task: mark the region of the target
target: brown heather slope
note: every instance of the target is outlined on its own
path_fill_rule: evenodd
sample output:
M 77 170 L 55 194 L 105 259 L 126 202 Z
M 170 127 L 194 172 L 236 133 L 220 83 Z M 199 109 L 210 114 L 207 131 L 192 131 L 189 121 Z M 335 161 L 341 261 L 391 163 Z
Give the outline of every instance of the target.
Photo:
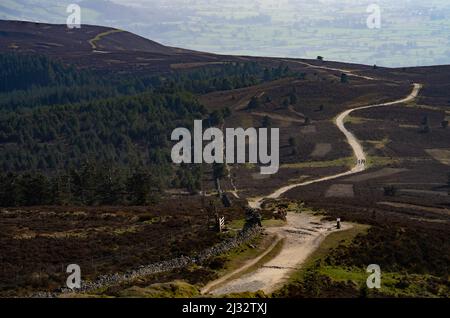
M 431 238 L 448 238 L 450 217 L 450 196 L 444 196 L 449 189 L 446 183 L 450 168 L 444 158 L 450 148 L 450 129 L 440 127 L 441 121 L 450 115 L 450 66 L 442 66 L 392 69 L 336 62 L 269 58 L 223 56 L 166 47 L 126 32 L 119 32 L 108 27 L 84 26 L 79 30 L 68 30 L 63 26 L 18 22 L 0 21 L 0 52 L 36 53 L 50 56 L 81 67 L 109 71 L 158 73 L 231 61 L 257 61 L 276 68 L 282 61 L 293 70 L 305 74 L 304 78 L 288 78 L 240 89 L 211 93 L 198 98 L 210 110 L 228 107 L 233 111 L 225 123 L 225 127 L 261 127 L 264 116 L 271 116 L 273 127 L 280 127 L 282 167 L 277 175 L 262 179 L 256 166 L 232 166 L 231 173 L 241 198 L 268 194 L 285 185 L 334 174 L 347 170 L 352 161 L 352 151 L 333 122 L 336 115 L 346 109 L 398 99 L 407 94 L 413 81 L 424 85 L 421 93 L 412 104 L 363 110 L 353 113 L 345 125 L 362 143 L 368 155 L 369 170 L 360 175 L 310 185 L 287 192 L 285 198 L 296 201 L 300 200 L 334 218 L 339 216 L 344 222 L 351 221 L 372 224 L 380 233 L 372 234 L 382 248 L 393 254 L 398 250 L 408 256 L 416 255 L 417 250 L 402 243 L 396 245 L 383 237 L 382 233 L 406 233 L 406 240 L 418 245 L 423 252 L 424 272 L 433 270 L 430 258 L 442 263 L 439 268 L 448 268 L 448 244 L 442 246 L 442 254 L 425 252 L 438 243 Z M 72 238 L 85 235 L 112 243 L 104 246 L 107 255 L 116 250 L 126 256 L 122 263 L 104 263 L 104 271 L 122 271 L 135 265 L 194 251 L 200 237 L 207 237 L 212 243 L 219 238 L 206 231 L 198 202 L 194 202 L 179 216 L 180 207 L 163 210 L 169 216 L 166 221 L 157 210 L 123 211 L 116 209 L 101 219 L 93 213 L 80 209 L 95 230 L 87 234 L 76 227 L 67 229 L 57 216 L 67 213 L 63 218 L 78 219 L 80 213 L 50 208 L 42 208 L 40 214 L 30 210 L 3 210 L 1 223 L 8 228 L 0 239 L 11 261 L 5 276 L 9 275 L 12 288 L 23 285 L 25 289 L 32 283 L 36 288 L 47 287 L 48 282 L 27 271 L 28 256 L 19 249 L 10 249 L 11 241 L 25 251 L 41 252 L 47 245 L 47 241 L 57 242 L 36 262 L 43 267 L 56 264 L 58 268 L 66 259 L 56 259 L 54 264 L 48 264 L 54 255 L 60 255 L 67 247 L 78 246 L 79 257 L 85 259 L 101 255 L 102 242 L 94 247 L 79 246 Z M 129 242 L 150 241 L 150 249 L 137 260 L 133 256 L 140 253 Z M 344 69 L 368 78 L 349 77 L 349 83 L 340 83 L 341 71 L 336 69 Z M 261 107 L 250 111 L 245 107 L 252 96 L 261 97 Z M 293 90 L 298 98 L 298 102 L 283 108 L 283 102 Z M 420 126 L 425 114 L 429 120 L 431 132 L 420 133 Z M 226 219 L 238 219 L 243 217 L 241 209 L 233 208 Z M 369 261 L 378 262 L 377 250 L 366 253 Z M 394 196 L 386 195 L 384 189 L 388 185 L 398 189 Z M 51 284 L 58 285 L 64 276 L 49 277 Z M 294 152 L 289 143 L 289 137 L 295 138 L 298 150 Z M 54 224 L 42 215 L 47 213 L 56 215 Z M 231 184 L 225 179 L 221 187 L 231 191 Z M 397 264 L 394 254 L 385 264 Z M 187 226 L 197 230 L 191 235 L 184 230 Z M 163 238 L 161 244 L 152 241 L 154 236 Z M 115 229 L 112 233 L 104 233 L 105 226 Z M 400 268 L 417 272 L 416 268 L 405 266 Z M 92 267 L 89 274 L 94 276 L 97 269 Z M 413 241 L 416 231 L 422 234 Z M 16 263 L 22 266 L 14 273 Z M 182 274 L 182 279 L 190 275 Z
M 69 64 L 74 64 L 82 67 L 102 70 L 131 72 L 146 71 L 152 71 L 165 72 L 171 70 L 171 64 L 186 63 L 203 63 L 216 62 L 220 59 L 212 54 L 198 52 L 165 46 L 126 31 L 101 26 L 83 25 L 78 29 L 68 29 L 66 25 L 45 24 L 32 22 L 0 20 L 0 52 L 12 52 L 45 55 L 60 59 Z

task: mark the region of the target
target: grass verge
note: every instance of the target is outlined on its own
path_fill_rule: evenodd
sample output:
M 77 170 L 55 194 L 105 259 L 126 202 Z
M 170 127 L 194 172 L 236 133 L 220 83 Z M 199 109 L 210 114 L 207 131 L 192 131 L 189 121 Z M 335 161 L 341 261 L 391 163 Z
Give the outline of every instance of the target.
M 335 159 L 337 160 L 321 161 L 317 161 L 301 162 L 297 163 L 285 164 L 281 165 L 281 168 L 302 169 L 300 168 L 319 168 L 338 167 L 342 166 L 347 167 L 351 167 L 354 165 L 354 161 L 355 161 L 353 157 L 344 157 L 346 158 Z
M 343 231 L 335 232 L 328 235 L 320 245 L 306 260 L 303 264 L 301 269 L 293 273 L 289 280 L 290 283 L 299 281 L 303 279 L 305 274 L 307 270 L 313 266 L 319 260 L 325 258 L 332 249 L 340 246 L 344 247 L 349 245 L 351 242 L 357 235 L 366 233 L 370 226 L 361 224 L 353 224 L 353 227 L 347 230 Z

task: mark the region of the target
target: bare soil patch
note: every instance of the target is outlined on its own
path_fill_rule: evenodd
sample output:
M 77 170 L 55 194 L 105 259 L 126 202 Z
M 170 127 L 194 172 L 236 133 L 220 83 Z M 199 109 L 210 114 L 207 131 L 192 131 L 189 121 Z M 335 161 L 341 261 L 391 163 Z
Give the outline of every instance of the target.
M 314 158 L 318 158 L 325 157 L 332 149 L 332 145 L 329 143 L 320 143 L 316 144 L 314 149 L 310 156 Z
M 449 165 L 450 167 L 450 149 L 426 149 L 425 151 L 436 160 L 442 163 L 442 164 Z
M 334 184 L 326 191 L 325 196 L 326 198 L 339 197 L 341 198 L 344 197 L 346 198 L 355 196 L 354 195 L 354 191 L 353 186 L 352 184 Z
M 338 231 L 335 222 L 322 220 L 321 216 L 315 216 L 309 213 L 289 213 L 286 226 L 266 229 L 269 233 L 277 235 L 285 241 L 281 252 L 262 266 L 254 271 L 233 280 L 227 282 L 218 288 L 209 292 L 214 295 L 220 295 L 234 293 L 263 291 L 266 293 L 271 293 L 286 282 L 292 272 L 298 269 L 307 258 L 321 243 L 328 234 Z M 349 229 L 352 226 L 348 223 L 344 223 L 341 230 Z

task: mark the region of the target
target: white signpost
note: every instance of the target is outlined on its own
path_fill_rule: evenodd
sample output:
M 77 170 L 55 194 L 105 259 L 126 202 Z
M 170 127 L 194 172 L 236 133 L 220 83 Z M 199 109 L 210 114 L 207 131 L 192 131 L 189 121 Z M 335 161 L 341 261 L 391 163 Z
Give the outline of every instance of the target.
M 219 228 L 219 232 L 223 232 L 222 231 L 225 225 L 225 217 L 221 217 L 220 219 L 219 217 L 219 223 L 218 221 Z

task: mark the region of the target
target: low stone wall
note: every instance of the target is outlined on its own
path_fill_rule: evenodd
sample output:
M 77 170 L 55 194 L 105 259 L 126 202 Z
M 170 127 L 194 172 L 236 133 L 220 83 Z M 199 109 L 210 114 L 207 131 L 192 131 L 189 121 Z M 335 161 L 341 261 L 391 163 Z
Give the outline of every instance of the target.
M 82 282 L 82 287 L 74 292 L 82 293 L 90 292 L 98 289 L 107 287 L 132 280 L 139 277 L 166 272 L 187 267 L 196 264 L 201 264 L 212 258 L 220 255 L 248 242 L 261 232 L 262 228 L 256 226 L 239 232 L 234 238 L 228 239 L 212 247 L 205 250 L 193 257 L 181 257 L 144 266 L 141 266 L 137 269 L 132 270 L 122 274 L 116 273 L 109 275 L 101 275 L 96 281 L 90 282 Z M 41 292 L 34 295 L 32 297 L 42 298 L 51 297 L 56 297 L 62 294 L 73 293 L 73 291 L 67 288 L 63 288 L 55 292 Z

